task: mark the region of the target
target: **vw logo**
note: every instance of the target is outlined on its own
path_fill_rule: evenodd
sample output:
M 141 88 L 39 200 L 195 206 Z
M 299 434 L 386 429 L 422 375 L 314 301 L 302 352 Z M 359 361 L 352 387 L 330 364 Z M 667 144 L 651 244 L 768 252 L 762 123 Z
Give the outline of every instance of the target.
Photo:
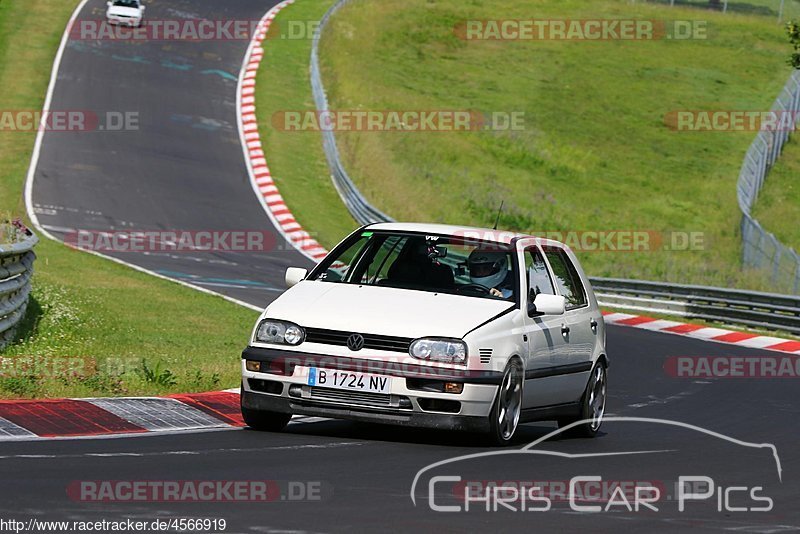
M 347 347 L 353 351 L 357 351 L 361 350 L 364 346 L 365 341 L 363 335 L 355 333 L 357 334 L 352 334 L 348 337 L 347 342 Z

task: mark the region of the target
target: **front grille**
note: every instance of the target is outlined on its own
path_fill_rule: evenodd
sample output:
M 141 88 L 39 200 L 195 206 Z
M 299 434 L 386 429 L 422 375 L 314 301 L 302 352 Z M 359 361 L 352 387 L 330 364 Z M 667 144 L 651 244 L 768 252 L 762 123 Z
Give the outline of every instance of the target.
M 364 406 L 375 407 L 391 407 L 391 395 L 367 392 L 359 392 L 339 390 L 328 388 L 310 387 L 310 398 L 314 400 L 342 403 Z
M 492 357 L 493 349 L 479 349 L 479 355 L 481 364 L 486 364 L 490 363 Z
M 412 339 L 408 338 L 371 334 L 362 334 L 365 340 L 364 349 L 381 350 L 399 352 L 408 352 Z M 347 340 L 354 332 L 343 331 L 314 328 L 305 328 L 306 336 L 305 341 L 315 343 L 340 346 L 347 346 Z

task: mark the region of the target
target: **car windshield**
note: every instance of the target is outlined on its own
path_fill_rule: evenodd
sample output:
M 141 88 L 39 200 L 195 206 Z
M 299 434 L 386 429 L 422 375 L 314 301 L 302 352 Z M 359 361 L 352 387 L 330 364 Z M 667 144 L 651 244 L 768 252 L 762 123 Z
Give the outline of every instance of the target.
M 513 260 L 512 247 L 506 244 L 466 239 L 454 236 L 364 231 L 353 236 L 333 251 L 310 275 L 308 279 L 328 282 L 380 286 L 443 293 L 457 294 L 481 298 L 516 301 L 516 266 Z
M 139 0 L 115 0 L 113 3 L 114 6 L 121 7 L 138 8 L 139 6 Z

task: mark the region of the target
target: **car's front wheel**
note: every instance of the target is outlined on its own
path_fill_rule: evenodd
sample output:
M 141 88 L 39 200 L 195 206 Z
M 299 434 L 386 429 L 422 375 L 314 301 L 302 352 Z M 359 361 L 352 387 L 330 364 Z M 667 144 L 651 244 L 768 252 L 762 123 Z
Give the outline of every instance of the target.
M 277 432 L 282 430 L 286 427 L 293 414 L 273 412 L 261 410 L 256 410 L 248 408 L 240 404 L 242 416 L 245 423 L 248 427 L 258 431 L 266 431 Z M 244 395 L 244 390 L 239 398 L 243 399 Z
M 558 421 L 560 429 L 578 421 L 584 422 L 569 429 L 568 432 L 577 437 L 595 437 L 600 429 L 605 411 L 607 387 L 607 372 L 605 363 L 601 359 L 594 367 L 582 398 L 580 419 L 562 419 Z
M 514 357 L 507 365 L 490 414 L 490 429 L 489 436 L 493 443 L 500 445 L 507 445 L 513 437 L 519 422 L 522 406 L 523 374 L 522 363 Z

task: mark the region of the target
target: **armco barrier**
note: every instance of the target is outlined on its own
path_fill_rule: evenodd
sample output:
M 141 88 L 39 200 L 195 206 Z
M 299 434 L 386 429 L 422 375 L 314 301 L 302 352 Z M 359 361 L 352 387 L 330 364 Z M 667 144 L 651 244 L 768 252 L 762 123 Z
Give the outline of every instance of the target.
M 800 335 L 800 296 L 795 296 L 701 286 L 609 278 L 589 278 L 601 306 L 665 314 L 770 330 L 780 330 Z
M 16 327 L 25 314 L 31 287 L 31 280 L 35 255 L 32 248 L 38 243 L 38 238 L 27 229 L 19 230 L 27 235 L 22 241 L 9 244 L 0 244 L 0 349 L 4 348 L 12 339 Z
M 322 132 L 324 150 L 332 175 L 333 182 L 343 202 L 355 220 L 361 224 L 394 221 L 390 217 L 371 205 L 361 193 L 352 181 L 342 165 L 333 131 L 324 128 Z M 327 98 L 321 76 L 319 62 L 319 41 L 324 30 L 333 14 L 350 0 L 339 0 L 325 14 L 313 39 L 311 57 L 310 74 L 313 96 L 317 111 L 321 113 L 329 111 Z

